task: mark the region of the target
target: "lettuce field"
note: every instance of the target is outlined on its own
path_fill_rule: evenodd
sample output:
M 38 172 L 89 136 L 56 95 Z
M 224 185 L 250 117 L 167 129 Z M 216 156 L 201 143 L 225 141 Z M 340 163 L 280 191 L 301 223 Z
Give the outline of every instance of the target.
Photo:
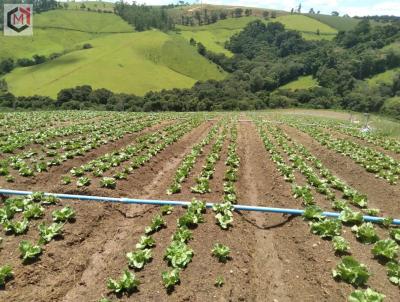
M 400 270 L 399 257 L 400 229 L 392 221 L 400 217 L 400 141 L 374 132 L 362 133 L 359 126 L 345 120 L 284 112 L 230 113 L 131 113 L 75 111 L 0 114 L 0 188 L 35 192 L 27 196 L 0 196 L 0 301 L 311 301 L 344 301 L 357 302 L 400 301 Z M 60 199 L 42 192 L 181 201 L 191 201 L 186 207 L 142 205 Z M 305 210 L 302 216 L 244 211 L 234 209 L 235 204 Z M 384 217 L 380 223 L 372 223 L 364 220 L 364 215 Z M 338 218 L 326 218 L 323 211 L 339 212 Z M 206 202 L 214 203 L 211 209 Z

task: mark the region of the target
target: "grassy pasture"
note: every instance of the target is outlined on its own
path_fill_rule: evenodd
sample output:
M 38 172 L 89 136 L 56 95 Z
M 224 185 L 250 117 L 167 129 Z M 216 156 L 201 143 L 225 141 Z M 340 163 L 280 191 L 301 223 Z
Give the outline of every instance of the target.
M 214 79 L 221 79 L 226 75 L 214 65 L 198 54 L 195 49 L 179 37 L 174 37 L 158 31 L 149 31 L 145 32 L 109 35 L 90 41 L 94 48 L 72 52 L 54 60 L 40 65 L 16 69 L 5 77 L 10 91 L 16 95 L 46 95 L 54 97 L 60 89 L 79 85 L 88 84 L 95 88 L 106 88 L 116 92 L 134 93 L 142 96 L 146 91 L 173 88 L 180 88 L 191 87 L 197 80 Z
M 312 78 L 311 74 L 310 76 L 304 76 L 300 77 L 296 80 L 289 83 L 280 87 L 282 89 L 296 90 L 301 89 L 306 89 L 318 86 L 318 84 L 316 80 Z
M 305 14 L 309 17 L 314 19 L 340 31 L 340 30 L 345 31 L 354 29 L 359 22 L 359 20 L 354 18 L 335 16 L 320 14 Z
M 34 16 L 34 36 L 6 37 L 0 34 L 0 59 L 10 57 L 15 59 L 20 58 L 31 58 L 34 54 L 47 55 L 56 52 L 70 51 L 76 49 L 80 45 L 92 39 L 100 37 L 113 32 L 132 32 L 133 28 L 127 23 L 117 16 L 112 14 L 104 14 L 92 12 L 59 10 L 54 10 Z
M 369 86 L 370 85 L 371 86 L 376 85 L 380 83 L 391 83 L 395 74 L 400 72 L 400 68 L 396 68 L 394 69 L 388 70 L 382 73 L 380 73 L 366 80 Z

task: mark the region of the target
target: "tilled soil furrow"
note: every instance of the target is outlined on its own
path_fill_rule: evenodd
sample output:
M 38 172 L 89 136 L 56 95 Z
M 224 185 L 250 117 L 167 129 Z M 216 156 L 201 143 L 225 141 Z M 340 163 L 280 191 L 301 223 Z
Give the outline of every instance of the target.
M 244 213 L 245 217 L 256 225 L 253 229 L 255 240 L 252 268 L 253 301 L 271 301 L 275 299 L 279 301 L 315 301 L 316 297 L 323 297 L 323 301 L 338 301 L 338 297 L 344 298 L 341 292 L 341 286 L 334 281 L 331 276 L 332 264 L 326 259 L 333 259 L 334 255 L 328 242 L 322 240 L 310 234 L 307 224 L 299 218 L 292 218 L 276 214 Z M 286 183 L 278 172 L 265 149 L 253 124 L 240 124 L 238 149 L 239 155 L 243 159 L 238 190 L 240 203 L 277 207 L 299 208 L 298 201 L 291 197 L 291 191 L 290 184 Z M 318 264 L 318 269 L 309 265 L 310 258 Z M 306 280 L 309 282 L 299 282 L 299 280 Z

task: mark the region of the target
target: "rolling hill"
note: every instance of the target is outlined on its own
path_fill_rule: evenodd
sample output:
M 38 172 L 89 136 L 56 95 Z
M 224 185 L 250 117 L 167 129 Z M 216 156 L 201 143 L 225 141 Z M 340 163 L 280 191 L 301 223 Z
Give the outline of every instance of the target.
M 68 9 L 55 10 L 35 15 L 34 37 L 16 37 L 11 39 L 0 35 L 0 58 L 30 58 L 36 54 L 49 56 L 54 53 L 62 53 L 61 57 L 43 64 L 24 68 L 18 68 L 4 77 L 11 92 L 17 95 L 27 95 L 40 94 L 54 97 L 60 89 L 85 84 L 89 84 L 96 88 L 104 87 L 117 92 L 124 92 L 142 95 L 150 90 L 191 87 L 197 80 L 222 79 L 226 75 L 218 66 L 208 61 L 197 53 L 196 48 L 189 45 L 188 41 L 192 38 L 204 44 L 208 50 L 218 53 L 223 53 L 228 56 L 232 55 L 224 46 L 225 41 L 245 27 L 248 23 L 261 17 L 264 9 L 252 9 L 255 16 L 225 19 L 209 25 L 195 26 L 186 26 L 178 25 L 176 32 L 163 33 L 155 30 L 138 33 L 126 22 L 116 15 L 109 13 L 99 13 L 96 9 L 112 11 L 113 4 L 105 2 L 88 1 L 84 2 L 69 2 Z M 337 32 L 337 28 L 324 19 L 320 21 L 309 16 L 296 14 L 292 15 L 282 11 L 275 11 L 277 16 L 263 22 L 282 22 L 288 29 L 299 30 L 305 39 L 332 39 Z M 294 89 L 316 85 L 314 81 L 308 77 L 302 77 L 288 84 L 286 88 Z M 193 5 L 169 9 L 178 16 L 183 13 L 192 13 L 201 6 Z M 238 7 L 206 5 L 209 10 L 232 10 Z M 89 42 L 94 48 L 82 51 L 82 45 Z M 80 8 L 82 3 L 86 5 L 84 10 Z
M 257 17 L 249 16 L 250 17 L 230 18 L 224 20 L 220 20 L 213 24 L 200 26 L 176 26 L 179 30 L 179 34 L 189 41 L 192 38 L 198 42 L 201 42 L 207 49 L 217 53 L 223 53 L 226 55 L 231 56 L 230 51 L 224 48 L 225 42 L 233 35 L 241 30 L 250 22 L 258 19 Z M 311 40 L 328 39 L 332 39 L 337 32 L 337 30 L 323 23 L 303 15 L 288 15 L 277 16 L 279 17 L 264 22 L 280 22 L 285 25 L 286 28 L 300 31 L 305 39 Z M 319 29 L 320 35 L 316 34 Z
M 320 14 L 306 14 L 307 16 L 325 24 L 339 31 L 345 31 L 354 29 L 359 22 L 361 20 L 355 18 L 347 17 L 335 16 Z
M 198 42 L 201 42 L 207 49 L 216 53 L 223 53 L 228 56 L 233 55 L 230 51 L 224 48 L 224 44 L 230 37 L 244 28 L 248 23 L 257 19 L 256 17 L 244 17 L 240 18 L 231 18 L 219 21 L 213 24 L 200 26 L 176 26 L 179 30 L 178 34 L 182 35 L 188 41 L 192 38 Z
M 116 32 L 133 32 L 133 28 L 130 25 L 114 14 L 110 14 L 81 11 L 56 10 L 34 15 L 34 36 L 6 37 L 0 34 L 0 59 L 5 58 L 31 58 L 34 54 L 47 55 L 57 52 L 71 51 L 77 48 L 81 48 L 76 44 L 80 44 L 92 39 Z
M 55 97 L 60 89 L 79 85 L 88 84 L 95 88 L 106 88 L 116 92 L 132 93 L 142 95 L 151 90 L 191 87 L 197 80 L 216 79 L 221 79 L 226 75 L 216 65 L 211 63 L 197 53 L 196 49 L 188 44 L 185 40 L 177 36 L 172 36 L 155 30 L 146 32 L 118 34 L 109 35 L 91 40 L 92 49 L 75 51 L 43 64 L 24 68 L 17 68 L 11 73 L 5 76 L 10 91 L 17 96 L 26 95 L 45 95 Z

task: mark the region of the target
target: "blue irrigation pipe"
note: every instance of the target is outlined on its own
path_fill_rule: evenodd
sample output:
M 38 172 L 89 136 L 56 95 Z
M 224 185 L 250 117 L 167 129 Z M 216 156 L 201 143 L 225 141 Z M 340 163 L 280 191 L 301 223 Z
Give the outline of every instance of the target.
M 156 205 L 187 206 L 191 203 L 187 201 L 156 200 L 128 198 L 105 197 L 67 194 L 53 193 L 45 193 L 45 195 L 52 195 L 61 199 L 69 199 L 90 201 L 103 202 L 108 202 L 128 204 L 137 204 Z M 294 215 L 303 215 L 304 210 L 296 209 L 281 208 L 257 206 L 241 205 L 233 205 L 234 209 L 238 211 L 251 211 L 275 213 Z M 0 189 L 0 195 L 18 195 L 23 196 L 30 195 L 34 192 L 29 191 L 25 191 L 4 189 Z M 376 223 L 382 222 L 385 218 L 380 217 L 368 216 L 363 216 L 364 221 Z M 333 212 L 323 212 L 322 215 L 328 217 L 338 218 L 341 213 Z M 392 224 L 396 225 L 400 225 L 400 219 L 394 219 Z M 211 208 L 215 203 L 206 203 L 206 208 Z

